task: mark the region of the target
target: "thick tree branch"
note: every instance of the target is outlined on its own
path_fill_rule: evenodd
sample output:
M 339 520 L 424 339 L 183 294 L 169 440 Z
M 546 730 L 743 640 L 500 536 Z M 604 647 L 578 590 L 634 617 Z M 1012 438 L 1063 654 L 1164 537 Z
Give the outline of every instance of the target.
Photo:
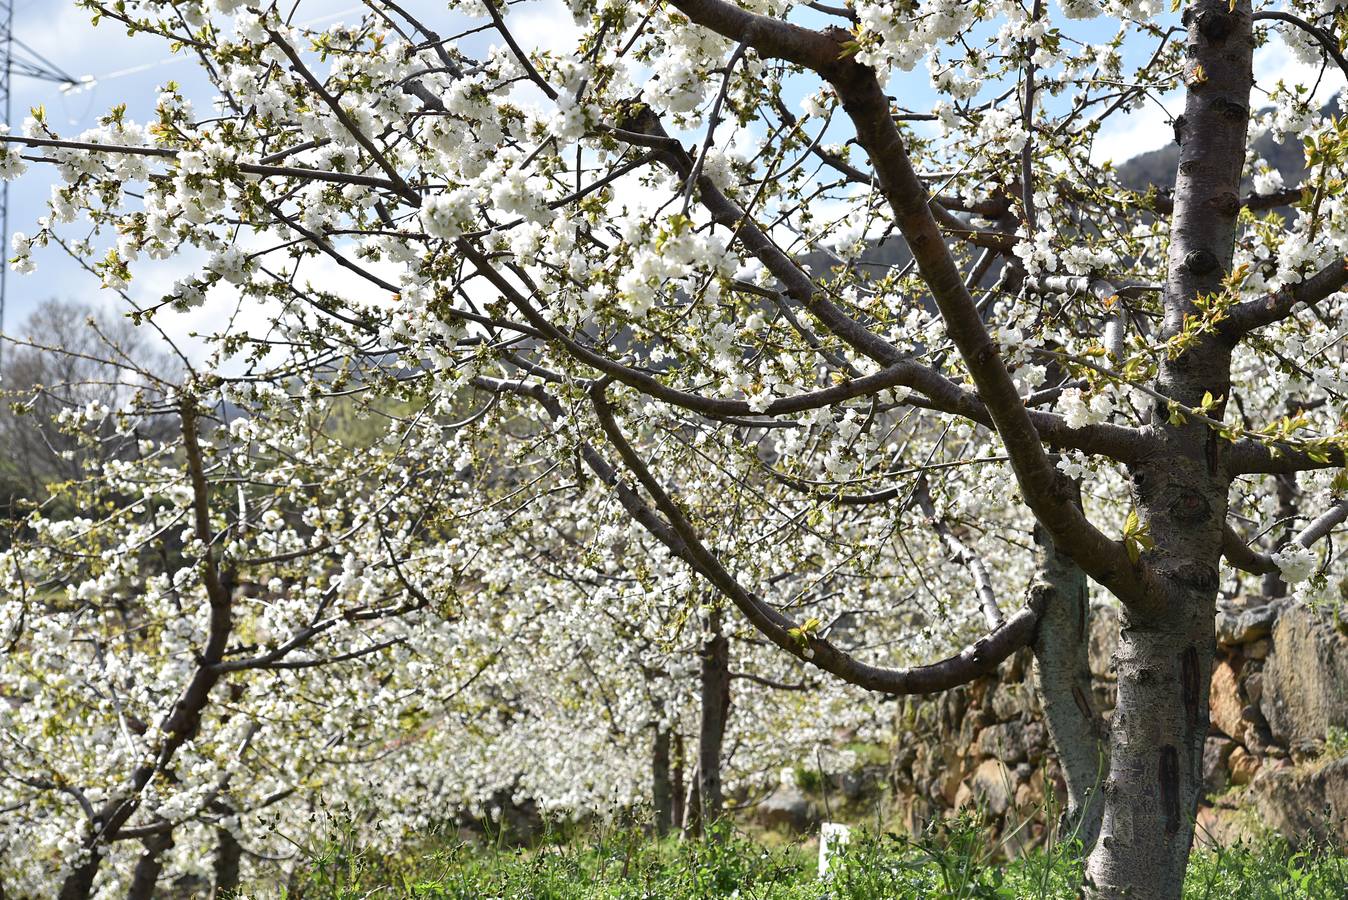
M 1221 326 L 1224 334 L 1235 340 L 1253 330 L 1282 320 L 1291 315 L 1298 304 L 1313 306 L 1348 285 L 1348 258 L 1340 258 L 1326 265 L 1300 282 L 1259 299 L 1245 301 L 1235 306 Z
M 842 44 L 851 35 L 836 29 L 824 34 L 746 11 L 724 0 L 674 0 L 674 5 L 697 24 L 754 47 L 761 55 L 779 58 L 811 68 L 832 84 L 856 129 L 858 143 L 868 152 L 881 188 L 958 349 L 1008 453 L 1027 504 L 1056 540 L 1090 575 L 1127 602 L 1144 596 L 1139 576 L 1122 543 L 1105 537 L 1060 491 L 1055 468 L 950 253 L 929 206 L 930 194 L 912 167 L 891 114 L 890 104 L 873 71 L 845 55 Z
M 681 556 L 733 603 L 758 630 L 780 648 L 852 684 L 881 692 L 899 694 L 928 693 L 952 687 L 993 671 L 1002 660 L 1031 641 L 1042 610 L 1034 599 L 992 632 L 958 654 L 931 665 L 901 669 L 880 668 L 859 661 L 822 638 L 809 633 L 741 585 L 716 556 L 702 542 L 691 522 L 650 472 L 647 466 L 624 437 L 604 396 L 604 385 L 598 384 L 591 389 L 591 399 L 600 425 L 632 474 L 652 498 L 678 540 Z
M 1281 571 L 1274 558 L 1274 554 L 1261 552 L 1246 544 L 1244 539 L 1228 524 L 1223 532 L 1223 552 L 1228 562 L 1235 567 L 1252 574 L 1277 574 Z M 1297 544 L 1306 549 L 1325 537 L 1335 528 L 1348 520 L 1348 499 L 1341 499 L 1332 504 L 1328 509 L 1293 537 L 1289 543 Z

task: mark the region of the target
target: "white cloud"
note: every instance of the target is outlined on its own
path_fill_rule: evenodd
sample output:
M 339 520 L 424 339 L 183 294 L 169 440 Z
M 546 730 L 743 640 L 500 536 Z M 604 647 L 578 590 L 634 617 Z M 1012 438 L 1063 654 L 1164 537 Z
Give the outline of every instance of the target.
M 1104 126 L 1095 139 L 1092 149 L 1092 161 L 1097 164 L 1107 160 L 1120 163 L 1140 154 L 1161 148 L 1174 141 L 1173 118 L 1182 110 L 1183 94 L 1178 91 L 1157 100 L 1149 97 L 1143 101 L 1143 106 L 1126 114 L 1117 113 Z
M 1314 97 L 1318 104 L 1323 105 L 1338 91 L 1343 88 L 1342 74 L 1332 62 L 1321 76 L 1321 65 L 1313 65 L 1300 61 L 1280 36 L 1275 36 L 1255 54 L 1254 69 L 1256 89 L 1254 106 L 1258 109 L 1264 91 L 1272 90 L 1279 80 L 1287 84 L 1299 84 L 1312 85 L 1319 81 Z
M 1106 124 L 1096 139 L 1091 158 L 1096 164 L 1108 160 L 1120 163 L 1139 154 L 1158 149 L 1174 142 L 1172 120 L 1183 110 L 1184 92 L 1177 90 L 1161 98 L 1161 103 L 1148 99 L 1142 108 L 1115 118 Z M 1272 89 L 1279 79 L 1287 83 L 1314 84 L 1320 75 L 1320 66 L 1307 64 L 1298 60 L 1280 36 L 1274 35 L 1267 44 L 1256 52 L 1253 66 L 1257 90 L 1251 95 L 1251 105 L 1256 110 L 1264 105 L 1265 91 Z M 1321 80 L 1315 96 L 1318 103 L 1323 104 L 1343 85 L 1338 72 L 1332 66 Z
M 582 33 L 567 5 L 559 0 L 545 0 L 543 2 L 515 8 L 505 21 L 515 39 L 527 50 L 534 49 L 559 53 L 573 53 Z

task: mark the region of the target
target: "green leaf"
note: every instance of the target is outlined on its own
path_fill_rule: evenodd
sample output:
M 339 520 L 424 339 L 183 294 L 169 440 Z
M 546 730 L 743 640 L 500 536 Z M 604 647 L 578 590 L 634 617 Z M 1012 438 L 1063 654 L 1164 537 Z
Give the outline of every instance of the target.
M 1131 536 L 1137 533 L 1141 530 L 1141 524 L 1136 509 L 1132 509 L 1129 513 L 1126 519 L 1123 532 L 1125 536 Z

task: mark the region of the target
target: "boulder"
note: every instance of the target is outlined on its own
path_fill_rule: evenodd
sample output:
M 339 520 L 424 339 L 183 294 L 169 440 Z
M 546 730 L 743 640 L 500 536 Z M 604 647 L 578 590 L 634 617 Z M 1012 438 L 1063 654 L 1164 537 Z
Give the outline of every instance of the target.
M 1260 758 L 1248 752 L 1244 747 L 1237 746 L 1231 751 L 1228 761 L 1228 767 L 1231 783 L 1237 785 L 1245 785 L 1251 783 L 1259 771 L 1261 764 Z
M 1026 756 L 1030 763 L 1038 764 L 1049 750 L 1050 741 L 1046 725 L 1042 719 L 1032 719 L 1023 726 L 1023 742 L 1026 752 Z
M 1312 610 L 1302 605 L 1286 607 L 1279 619 L 1273 634 L 1273 650 L 1264 665 L 1260 708 L 1275 739 L 1284 746 L 1294 746 L 1323 740 L 1329 727 L 1348 727 L 1348 641 Z
M 992 724 L 992 719 L 990 714 L 981 709 L 974 709 L 964 716 L 957 733 L 955 740 L 958 745 L 966 747 L 975 743 L 976 737 L 985 726 Z
M 1222 660 L 1214 667 L 1211 679 L 1210 702 L 1210 715 L 1212 724 L 1229 737 L 1243 743 L 1246 724 L 1242 716 L 1242 710 L 1245 704 L 1241 698 L 1238 680 L 1238 673 L 1229 661 Z
M 978 755 L 984 757 L 994 757 L 1009 765 L 1013 765 L 1027 759 L 1024 730 L 1024 726 L 1018 719 L 986 727 L 978 733 L 976 745 Z
M 812 830 L 818 823 L 818 813 L 810 799 L 801 788 L 784 777 L 775 790 L 755 807 L 753 818 L 765 828 L 777 829 L 799 834 Z
M 1270 767 L 1255 780 L 1251 789 L 1255 811 L 1261 824 L 1295 842 L 1309 838 L 1341 845 L 1348 840 L 1348 758 L 1340 758 L 1317 766 L 1294 767 L 1289 765 Z
M 1278 618 L 1280 607 L 1276 602 L 1245 609 L 1222 609 L 1217 613 L 1216 630 L 1218 645 L 1225 647 L 1232 647 L 1253 642 L 1270 634 Z
M 965 806 L 972 803 L 996 816 L 1002 816 L 1011 805 L 1014 795 L 1014 777 L 1005 764 L 996 759 L 989 759 L 980 764 L 969 780 Z
M 995 721 L 1002 722 L 1017 718 L 1023 713 L 1032 711 L 1032 703 L 1028 686 L 1024 683 L 1000 684 L 992 694 L 991 703 L 992 711 Z
M 1249 672 L 1245 675 L 1243 686 L 1245 697 L 1249 702 L 1257 707 L 1261 700 L 1263 695 L 1263 675 L 1261 671 Z
M 943 766 L 934 774 L 935 793 L 933 799 L 942 799 L 947 806 L 955 804 L 958 789 L 969 769 L 970 764 L 966 756 L 959 752 L 957 748 L 948 745 L 941 748 L 941 758 L 944 762 Z
M 1231 739 L 1220 735 L 1212 735 L 1206 739 L 1203 756 L 1203 776 L 1205 789 L 1209 795 L 1220 793 L 1226 788 L 1228 781 L 1228 761 L 1236 745 Z
M 1257 837 L 1252 815 L 1249 810 L 1221 805 L 1215 806 L 1202 806 L 1198 811 L 1195 839 L 1199 844 L 1214 848 L 1229 847 L 1241 841 L 1248 841 Z

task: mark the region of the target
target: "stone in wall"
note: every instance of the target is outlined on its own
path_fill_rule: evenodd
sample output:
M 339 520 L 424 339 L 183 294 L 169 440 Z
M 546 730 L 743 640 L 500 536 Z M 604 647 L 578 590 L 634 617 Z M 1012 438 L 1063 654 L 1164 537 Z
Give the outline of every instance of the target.
M 1273 649 L 1265 662 L 1258 706 L 1268 724 L 1274 739 L 1284 746 L 1299 750 L 1308 745 L 1322 744 L 1330 727 L 1348 728 L 1348 640 L 1322 616 L 1304 606 L 1292 605 L 1281 613 L 1272 634 Z
M 1221 610 L 1216 624 L 1218 655 L 1212 678 L 1211 731 L 1204 752 L 1204 785 L 1212 802 L 1199 812 L 1205 839 L 1225 843 L 1269 825 L 1294 840 L 1305 834 L 1348 837 L 1348 760 L 1335 762 L 1319 756 L 1329 727 L 1348 728 L 1348 640 L 1306 608 L 1278 600 L 1270 604 L 1230 606 Z M 978 807 L 989 813 L 992 830 L 1000 838 L 1021 834 L 1007 852 L 1019 853 L 1051 831 L 1044 820 L 1047 785 L 1061 801 L 1066 789 L 1051 752 L 1027 650 L 1006 661 L 997 675 L 929 698 L 908 698 L 900 703 L 901 716 L 911 726 L 894 758 L 891 779 L 901 819 L 914 832 L 956 809 Z M 1108 719 L 1117 693 L 1112 657 L 1117 644 L 1118 612 L 1113 606 L 1092 606 L 1089 655 L 1097 704 Z
M 1238 674 L 1241 660 L 1237 657 L 1234 661 L 1230 659 L 1220 660 L 1214 667 L 1211 681 L 1210 700 L 1210 720 L 1212 725 L 1229 738 L 1244 743 L 1247 724 L 1241 715 L 1245 704 L 1241 694 Z
M 1341 846 L 1348 845 L 1348 758 L 1341 758 L 1324 763 L 1302 766 L 1274 766 L 1254 780 L 1250 790 L 1252 804 L 1260 825 L 1278 833 L 1297 838 L 1310 838 L 1320 842 L 1331 842 Z

